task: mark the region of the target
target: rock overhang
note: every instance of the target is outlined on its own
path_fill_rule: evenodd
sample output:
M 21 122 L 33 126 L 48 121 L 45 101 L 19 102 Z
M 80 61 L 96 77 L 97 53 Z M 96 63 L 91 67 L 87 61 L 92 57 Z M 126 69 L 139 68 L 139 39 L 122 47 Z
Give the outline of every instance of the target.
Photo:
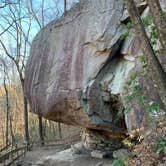
M 122 0 L 87 0 L 83 0 L 58 20 L 50 23 L 38 33 L 33 41 L 29 60 L 26 68 L 25 79 L 25 91 L 31 107 L 32 112 L 42 115 L 50 120 L 62 122 L 67 124 L 78 125 L 86 128 L 93 129 L 117 132 L 126 132 L 126 128 L 124 114 L 124 108 L 121 99 L 121 94 L 126 80 L 130 72 L 135 67 L 135 61 L 132 61 L 123 57 L 121 53 L 122 44 L 121 37 L 125 32 L 125 27 L 123 23 L 121 23 L 124 12 L 124 5 Z

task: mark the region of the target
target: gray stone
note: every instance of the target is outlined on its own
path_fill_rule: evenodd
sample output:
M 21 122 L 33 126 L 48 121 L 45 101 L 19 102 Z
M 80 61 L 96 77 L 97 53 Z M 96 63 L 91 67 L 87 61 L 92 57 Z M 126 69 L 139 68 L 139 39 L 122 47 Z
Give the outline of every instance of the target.
M 122 157 L 123 158 L 131 156 L 131 152 L 130 154 L 129 150 L 125 149 L 119 149 L 113 152 L 113 157 L 116 158 Z
M 98 150 L 95 150 L 91 152 L 91 157 L 97 158 L 101 159 L 104 158 L 104 157 L 106 153 Z
M 96 166 L 102 166 L 103 164 L 103 162 L 100 162 L 95 165 Z
M 71 146 L 71 150 L 73 154 L 86 154 L 90 152 L 86 149 L 85 148 L 82 143 L 81 141 L 80 143 L 79 143 L 72 145 Z

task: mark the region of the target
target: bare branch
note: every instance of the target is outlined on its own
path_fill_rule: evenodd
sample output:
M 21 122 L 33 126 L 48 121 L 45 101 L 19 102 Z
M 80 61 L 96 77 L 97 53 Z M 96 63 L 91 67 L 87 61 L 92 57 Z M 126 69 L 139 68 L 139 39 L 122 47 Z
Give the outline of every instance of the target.
M 38 24 L 41 30 L 42 26 L 37 16 L 35 10 L 34 12 L 32 0 L 29 0 L 30 4 L 30 8 L 28 8 L 29 14 L 33 14 L 32 15 Z
M 0 37 L 2 35 L 11 28 L 14 22 L 14 20 L 9 26 L 0 33 Z
M 9 58 L 15 62 L 16 62 L 16 61 L 12 55 L 11 57 L 11 55 L 8 51 L 6 47 L 0 38 L 0 43 L 2 46 L 6 54 Z
M 16 3 L 8 1 L 5 1 L 1 3 L 5 3 L 1 6 L 0 5 L 0 9 L 4 8 L 9 5 L 14 4 L 18 4 L 18 0 Z
M 12 26 L 16 31 L 16 29 L 13 25 L 14 23 L 22 19 L 27 18 L 29 18 L 27 16 L 23 16 L 17 19 L 12 18 L 12 22 L 10 23 L 11 22 L 7 19 L 8 18 L 3 15 L 0 16 L 3 17 L 4 20 L 8 22 L 7 23 L 10 25 L 6 28 L 2 27 L 2 25 L 0 25 L 3 29 L 3 30 L 0 34 L 1 37 L 5 32 L 9 32 L 9 30 Z M 16 17 L 15 16 L 15 18 L 16 18 Z M 14 38 L 15 38 L 15 37 L 14 36 Z

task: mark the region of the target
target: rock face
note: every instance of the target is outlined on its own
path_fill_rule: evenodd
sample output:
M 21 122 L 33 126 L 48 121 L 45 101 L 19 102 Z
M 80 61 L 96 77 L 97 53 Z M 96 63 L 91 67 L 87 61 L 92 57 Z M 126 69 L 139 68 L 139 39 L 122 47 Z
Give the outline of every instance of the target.
M 31 107 L 31 111 L 51 120 L 74 125 L 78 125 L 88 129 L 104 131 L 117 134 L 122 133 L 126 133 L 127 130 L 130 131 L 134 128 L 142 128 L 144 121 L 144 110 L 133 106 L 133 111 L 129 114 L 124 114 L 126 107 L 123 101 L 123 97 L 125 92 L 124 87 L 132 74 L 141 68 L 141 66 L 137 59 L 138 55 L 141 53 L 139 44 L 139 40 L 135 37 L 129 36 L 127 40 L 122 40 L 122 36 L 125 32 L 125 26 L 123 20 L 125 13 L 123 0 L 82 0 L 75 6 L 57 21 L 53 21 L 40 31 L 35 38 L 32 44 L 30 57 L 26 68 L 25 79 L 25 91 Z M 153 83 L 149 83 L 150 88 L 154 89 Z M 135 105 L 129 100 L 127 104 L 131 103 Z
M 116 60 L 110 60 L 115 56 L 121 56 L 118 51 L 120 44 L 120 37 L 124 32 L 124 27 L 120 21 L 123 11 L 123 5 L 122 0 L 107 0 L 103 1 L 99 0 L 85 0 L 87 1 L 82 1 L 65 15 L 57 21 L 52 22 L 39 32 L 32 43 L 31 54 L 26 70 L 26 93 L 30 103 L 32 112 L 40 113 L 45 117 L 49 119 L 75 125 L 79 125 L 88 128 L 93 128 L 118 129 L 124 131 L 125 127 L 124 123 L 119 119 L 120 123 L 115 121 L 114 117 L 118 112 L 118 108 L 114 109 L 112 108 L 117 106 L 118 95 L 122 87 L 124 79 L 123 79 L 134 65 L 129 62 L 122 59 L 120 63 L 116 65 Z M 126 67 L 125 68 L 121 68 L 121 64 Z M 110 96 L 109 90 L 111 94 L 116 96 Z M 114 81 L 110 83 L 113 79 Z

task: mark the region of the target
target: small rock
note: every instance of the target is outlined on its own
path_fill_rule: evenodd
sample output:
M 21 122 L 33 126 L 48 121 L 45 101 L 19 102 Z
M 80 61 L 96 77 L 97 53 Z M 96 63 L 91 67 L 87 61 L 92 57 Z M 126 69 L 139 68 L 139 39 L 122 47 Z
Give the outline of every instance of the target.
M 113 156 L 114 158 L 125 157 L 131 156 L 131 153 L 126 149 L 119 149 L 113 152 Z
M 129 56 L 127 55 L 123 57 L 125 58 L 124 59 L 128 60 L 129 61 L 135 61 L 135 58 L 133 56 Z
M 95 165 L 97 166 L 102 166 L 103 164 L 103 162 L 100 162 Z
M 104 158 L 105 152 L 99 151 L 100 150 L 95 150 L 91 152 L 91 157 L 97 158 L 101 159 Z
M 162 157 L 164 158 L 161 160 L 166 161 L 166 157 Z
M 98 144 L 99 147 L 105 147 L 105 144 L 103 143 Z
M 111 151 L 109 150 L 112 148 L 108 147 L 103 148 L 107 151 Z
M 38 161 L 33 164 L 31 165 L 34 166 L 44 166 L 44 165 L 43 161 Z
M 73 154 L 84 154 L 88 153 L 88 152 L 87 148 L 86 150 L 82 143 L 78 143 L 74 145 L 71 145 L 71 150 Z

